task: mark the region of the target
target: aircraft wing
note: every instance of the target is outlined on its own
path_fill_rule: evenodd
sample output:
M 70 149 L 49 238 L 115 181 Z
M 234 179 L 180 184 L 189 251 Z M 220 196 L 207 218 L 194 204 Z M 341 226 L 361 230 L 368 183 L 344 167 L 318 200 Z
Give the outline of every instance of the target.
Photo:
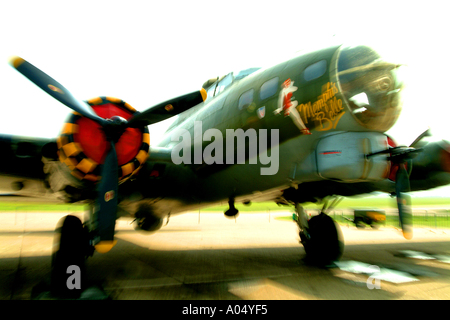
M 36 178 L 41 179 L 45 176 L 42 169 L 43 165 L 41 159 L 42 157 L 43 147 L 48 144 L 56 141 L 51 139 L 39 139 L 35 138 L 1 134 L 0 137 L 0 148 L 1 152 L 0 163 L 0 173 L 5 174 L 13 175 L 21 177 Z
M 76 179 L 64 178 L 71 174 L 66 168 L 64 164 L 59 161 L 57 150 L 56 139 L 37 138 L 13 135 L 0 134 L 0 148 L 1 152 L 0 161 L 0 196 L 25 196 L 46 199 L 49 201 L 76 202 L 76 198 L 68 198 L 66 193 L 61 193 L 64 189 L 76 187 L 81 188 L 82 184 L 75 184 Z M 166 148 L 151 148 L 151 155 L 148 161 L 153 164 L 160 163 L 171 162 L 171 150 Z M 83 195 L 83 198 L 88 198 L 90 195 Z
M 52 201 L 60 197 L 56 177 L 61 178 L 62 173 L 54 174 L 58 167 L 52 164 L 60 163 L 56 151 L 56 139 L 37 138 L 0 134 L 0 194 L 11 194 L 45 198 Z M 410 175 L 411 191 L 426 190 L 450 184 L 450 144 L 446 141 L 430 142 L 423 147 L 421 152 L 412 160 L 412 169 Z M 285 198 L 289 199 L 291 194 L 296 194 L 295 198 L 303 202 L 314 202 L 318 199 L 333 195 L 352 196 L 378 191 L 389 192 L 395 192 L 395 183 L 387 179 L 381 182 L 341 183 L 327 180 L 303 183 L 296 189 L 287 189 L 284 193 Z M 171 149 L 155 147 L 151 147 L 145 173 L 153 178 L 163 178 L 164 172 L 159 169 L 170 162 L 170 167 L 174 166 L 171 160 Z M 264 201 L 272 200 L 279 201 L 279 193 L 272 198 L 262 197 Z M 171 182 L 178 177 L 179 171 L 171 177 Z M 78 199 L 64 199 L 59 200 L 73 202 Z M 180 177 L 180 183 L 186 179 Z M 301 199 L 297 196 L 301 194 Z
M 45 153 L 45 149 L 56 145 L 54 140 L 50 139 L 41 139 L 26 137 L 0 134 L 0 148 L 1 152 L 0 161 L 0 193 L 5 194 L 26 195 L 30 196 L 43 197 L 49 196 L 48 187 L 45 179 L 46 175 L 44 171 L 43 153 Z

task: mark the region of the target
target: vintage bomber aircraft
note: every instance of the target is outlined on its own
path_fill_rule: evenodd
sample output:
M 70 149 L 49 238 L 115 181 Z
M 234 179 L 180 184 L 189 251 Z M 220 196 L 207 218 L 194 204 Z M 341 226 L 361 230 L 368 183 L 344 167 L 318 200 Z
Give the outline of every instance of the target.
M 114 246 L 115 219 L 129 215 L 135 217 L 136 229 L 154 231 L 160 228 L 165 217 L 223 202 L 230 203 L 225 216 L 232 217 L 238 214 L 235 203 L 266 201 L 295 206 L 300 238 L 308 257 L 319 264 L 338 259 L 344 250 L 339 228 L 326 213 L 330 208 L 328 200 L 378 191 L 397 195 L 400 220 L 405 238 L 411 239 L 412 231 L 409 190 L 423 190 L 450 183 L 450 147 L 447 142 L 430 143 L 419 149 L 424 132 L 410 147 L 396 145 L 393 139 L 384 133 L 394 125 L 401 112 L 403 83 L 398 75 L 399 65 L 386 61 L 371 47 L 342 45 L 305 53 L 265 69 L 248 69 L 206 81 L 201 90 L 163 102 L 140 113 L 119 98 L 101 97 L 84 102 L 76 99 L 59 83 L 20 57 L 11 59 L 12 66 L 46 92 L 74 111 L 64 125 L 60 136 L 56 139 L 37 139 L 2 135 L 0 139 L 2 154 L 0 161 L 1 186 L 18 194 L 61 199 L 68 202 L 84 201 L 91 204 L 85 223 L 73 216 L 67 216 L 59 229 L 59 248 L 53 256 L 53 284 L 64 288 L 67 265 L 81 265 L 94 251 L 107 252 Z M 215 147 L 226 146 L 239 134 L 227 136 L 227 129 L 242 129 L 245 134 L 253 130 L 261 140 L 265 129 L 267 141 L 275 141 L 271 148 L 273 170 L 266 175 L 261 172 L 269 166 L 255 160 L 264 149 L 250 155 L 250 144 L 245 144 L 245 158 L 238 163 L 215 151 L 210 153 L 215 162 L 193 156 L 213 143 L 202 135 L 211 127 L 224 136 L 222 141 L 215 135 Z M 168 118 L 179 115 L 158 145 L 151 148 L 147 126 Z M 301 205 L 308 202 L 323 204 L 322 213 L 309 221 Z M 174 148 L 178 148 L 175 155 L 187 160 L 180 164 L 174 163 Z M 184 128 L 184 137 L 178 133 Z M 184 148 L 179 148 L 182 139 Z

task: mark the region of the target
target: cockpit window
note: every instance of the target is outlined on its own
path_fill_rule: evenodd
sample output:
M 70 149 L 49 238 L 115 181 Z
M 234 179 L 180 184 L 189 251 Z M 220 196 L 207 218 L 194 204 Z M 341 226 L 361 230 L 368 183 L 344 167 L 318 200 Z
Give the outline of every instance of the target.
M 208 100 L 222 92 L 236 80 L 240 80 L 257 71 L 262 68 L 247 68 L 249 69 L 241 70 L 236 72 L 232 72 L 224 76 L 210 79 L 205 82 L 202 87 L 207 90 L 207 100 Z
M 247 68 L 249 69 L 242 70 L 235 72 L 234 73 L 235 80 L 239 80 L 255 72 L 261 68 Z
M 220 80 L 217 86 L 215 93 L 215 95 L 217 95 L 221 92 L 225 90 L 233 81 L 233 73 L 229 73 L 229 74 L 222 78 L 224 79 Z
M 370 47 L 364 46 L 357 46 L 355 47 L 341 47 L 334 59 L 337 70 L 333 71 L 332 78 L 342 93 L 347 107 L 359 123 L 368 129 L 383 132 L 391 128 L 396 121 L 402 108 L 402 94 L 403 84 L 398 75 L 400 65 L 388 62 L 382 59 L 380 55 Z
M 216 87 L 216 83 L 215 83 L 207 89 L 207 100 L 211 99 L 214 95 L 214 94 Z

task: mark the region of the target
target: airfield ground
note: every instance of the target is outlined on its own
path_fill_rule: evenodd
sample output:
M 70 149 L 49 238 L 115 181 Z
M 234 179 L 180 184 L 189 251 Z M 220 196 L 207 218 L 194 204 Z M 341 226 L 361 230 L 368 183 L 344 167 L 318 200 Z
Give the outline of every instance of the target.
M 117 245 L 107 254 L 97 254 L 87 260 L 89 290 L 81 297 L 96 299 L 110 298 L 116 300 L 140 299 L 151 300 L 220 300 L 361 299 L 450 299 L 450 229 L 415 228 L 413 240 L 406 241 L 396 228 L 388 228 L 359 230 L 350 224 L 341 226 L 346 245 L 341 264 L 320 268 L 307 264 L 303 248 L 298 242 L 298 233 L 295 223 L 276 218 L 291 215 L 290 211 L 272 212 L 241 213 L 237 219 L 228 219 L 219 213 L 202 213 L 194 212 L 172 217 L 167 225 L 158 232 L 148 235 L 135 232 L 129 220 L 119 220 L 117 224 Z M 47 293 L 53 241 L 53 231 L 57 222 L 68 212 L 28 212 L 15 211 L 0 213 L 0 300 L 55 299 Z M 376 266 L 385 274 L 394 275 L 394 279 L 386 277 L 379 281 L 379 289 L 368 289 L 367 282 L 369 275 L 363 269 L 368 266 Z

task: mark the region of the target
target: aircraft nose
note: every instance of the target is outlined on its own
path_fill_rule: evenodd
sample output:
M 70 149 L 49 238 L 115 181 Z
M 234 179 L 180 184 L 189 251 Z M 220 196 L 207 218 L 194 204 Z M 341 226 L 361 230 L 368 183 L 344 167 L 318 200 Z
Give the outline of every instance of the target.
M 385 132 L 393 126 L 399 117 L 403 101 L 402 94 L 403 83 L 398 76 L 398 69 L 401 65 L 385 61 L 378 52 L 371 48 L 366 46 L 358 46 L 354 47 L 342 46 L 339 50 L 335 58 L 337 61 L 337 69 L 331 75 L 344 97 L 344 103 L 355 119 L 360 125 L 368 129 L 381 132 Z

